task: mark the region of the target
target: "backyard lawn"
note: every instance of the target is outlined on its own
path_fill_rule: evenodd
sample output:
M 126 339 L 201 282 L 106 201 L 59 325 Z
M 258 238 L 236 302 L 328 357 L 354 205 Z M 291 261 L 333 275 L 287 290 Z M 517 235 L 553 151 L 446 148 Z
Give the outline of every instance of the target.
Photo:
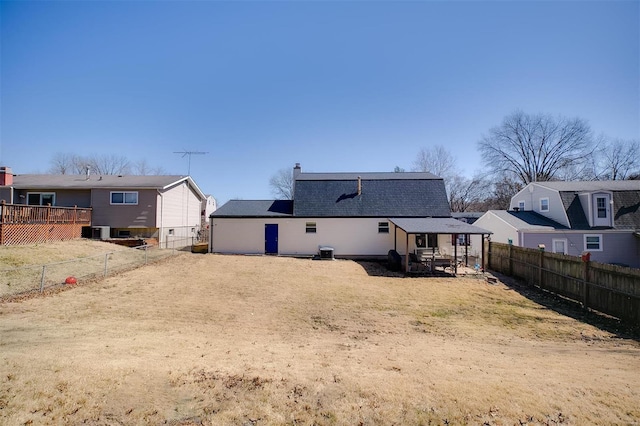
M 156 263 L 50 295 L 0 304 L 0 424 L 58 424 L 289 425 L 487 424 L 491 425 L 548 424 L 638 424 L 640 420 L 640 342 L 608 328 L 590 325 L 527 298 L 502 282 L 493 285 L 480 278 L 405 278 L 388 274 L 378 265 L 341 260 L 327 261 L 287 258 L 183 253 Z

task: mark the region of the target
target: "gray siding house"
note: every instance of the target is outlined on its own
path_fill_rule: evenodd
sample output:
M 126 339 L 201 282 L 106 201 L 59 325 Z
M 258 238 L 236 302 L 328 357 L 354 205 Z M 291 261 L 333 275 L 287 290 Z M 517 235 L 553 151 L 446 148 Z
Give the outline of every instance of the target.
M 512 197 L 509 211 L 489 211 L 474 223 L 492 231 L 492 240 L 536 249 L 543 244 L 545 250 L 576 256 L 589 251 L 592 260 L 604 263 L 617 264 L 640 268 L 640 181 L 578 181 L 574 182 L 532 182 Z
M 205 196 L 190 176 L 185 176 L 59 175 L 29 174 L 22 175 L 18 174 L 7 180 L 11 185 L 0 185 L 0 200 L 10 204 L 92 207 L 92 235 L 104 238 L 132 237 L 139 238 L 157 238 L 161 246 L 186 245 L 201 231 L 202 207 Z M 0 174 L 11 173 L 11 168 L 5 167 L 0 170 Z M 0 183 L 6 181 L 0 178 Z

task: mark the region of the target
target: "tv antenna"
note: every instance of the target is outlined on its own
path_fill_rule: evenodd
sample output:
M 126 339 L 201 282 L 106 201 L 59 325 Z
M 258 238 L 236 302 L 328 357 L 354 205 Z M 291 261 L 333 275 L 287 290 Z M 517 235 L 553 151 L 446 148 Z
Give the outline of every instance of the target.
M 188 155 L 188 173 L 186 174 L 190 175 L 191 156 L 194 155 L 201 155 L 208 154 L 208 152 L 196 151 L 181 151 L 177 152 L 173 152 L 176 154 L 182 154 L 182 158 L 183 158 Z

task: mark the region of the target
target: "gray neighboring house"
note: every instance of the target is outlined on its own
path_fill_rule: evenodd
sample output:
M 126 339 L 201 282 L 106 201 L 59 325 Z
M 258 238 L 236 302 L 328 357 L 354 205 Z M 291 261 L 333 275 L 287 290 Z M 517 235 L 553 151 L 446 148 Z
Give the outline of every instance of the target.
M 293 171 L 294 183 L 293 200 L 231 200 L 211 215 L 210 252 L 222 253 L 265 254 L 301 256 L 317 255 L 323 248 L 330 248 L 335 256 L 353 258 L 387 258 L 389 250 L 394 249 L 401 254 L 435 251 L 453 255 L 457 248 L 452 246 L 452 235 L 469 233 L 484 234 L 489 232 L 452 218 L 443 179 L 429 173 L 303 173 L 298 163 Z
M 493 231 L 492 240 L 505 243 L 511 242 L 518 246 L 534 248 L 544 245 L 545 250 L 576 256 L 580 256 L 584 252 L 590 252 L 592 260 L 604 263 L 617 264 L 640 268 L 640 181 L 577 181 L 573 182 L 532 182 L 512 197 L 509 211 L 489 211 L 473 224 Z
M 0 200 L 10 204 L 44 205 L 74 207 L 92 207 L 91 236 L 97 238 L 157 238 L 162 247 L 180 246 L 191 244 L 191 240 L 197 236 L 201 226 L 203 200 L 207 199 L 190 176 L 158 175 L 141 176 L 135 175 L 75 175 L 15 174 L 10 185 L 0 185 Z M 0 173 L 11 173 L 11 168 L 3 167 Z

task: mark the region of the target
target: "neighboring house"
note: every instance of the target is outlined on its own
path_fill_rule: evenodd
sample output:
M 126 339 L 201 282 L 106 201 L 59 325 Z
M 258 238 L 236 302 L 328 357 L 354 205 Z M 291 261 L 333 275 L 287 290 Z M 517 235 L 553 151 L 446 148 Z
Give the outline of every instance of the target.
M 4 175 L 11 172 L 11 168 L 2 168 L 0 172 L 0 199 L 9 204 L 92 207 L 91 236 L 104 239 L 132 237 L 139 238 L 157 238 L 162 247 L 167 247 L 187 245 L 196 237 L 201 225 L 202 204 L 205 196 L 190 176 L 160 176 L 82 175 L 45 175 L 41 174 L 13 175 L 9 185 Z
M 474 223 L 493 232 L 492 240 L 532 248 L 544 246 L 545 250 L 577 256 L 589 251 L 592 260 L 604 263 L 620 264 L 640 268 L 640 181 L 579 181 L 575 182 L 532 182 L 511 198 L 510 211 L 489 211 Z
M 215 198 L 211 195 L 206 194 L 204 199 L 202 203 L 202 209 L 203 223 L 208 225 L 210 216 L 213 212 L 217 210 L 217 203 Z
M 297 163 L 294 172 L 294 200 L 264 200 L 260 201 L 234 200 L 228 202 L 211 215 L 210 251 L 219 253 L 270 254 L 310 256 L 318 254 L 322 248 L 329 248 L 335 256 L 354 258 L 386 258 L 391 248 L 405 255 L 423 250 L 453 253 L 456 249 L 451 244 L 454 235 L 468 233 L 484 234 L 489 232 L 456 220 L 451 217 L 443 179 L 429 173 L 304 173 Z

